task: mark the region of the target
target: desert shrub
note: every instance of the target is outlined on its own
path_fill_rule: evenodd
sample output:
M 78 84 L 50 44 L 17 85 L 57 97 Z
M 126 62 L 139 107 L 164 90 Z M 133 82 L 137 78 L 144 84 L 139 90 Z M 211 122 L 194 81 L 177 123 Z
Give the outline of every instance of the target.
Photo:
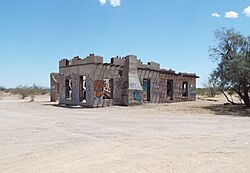
M 5 88 L 7 87 L 0 86 L 0 91 L 7 92 L 9 90 Z
M 45 87 L 41 87 L 34 84 L 33 86 L 22 86 L 22 85 L 15 88 L 9 89 L 9 92 L 16 95 L 20 95 L 21 97 L 21 99 L 23 99 L 28 96 L 32 97 L 31 98 L 31 101 L 34 101 L 34 96 L 37 95 L 44 95 L 49 93 L 49 89 Z
M 220 94 L 219 91 L 212 87 L 207 87 L 205 88 L 197 88 L 196 90 L 196 94 L 199 95 L 203 96 L 214 97 L 216 95 Z
M 18 86 L 18 87 L 10 89 L 10 93 L 17 95 L 20 95 L 21 97 L 21 99 L 23 99 L 29 95 L 30 93 L 31 95 L 31 88 L 26 86 Z
M 33 89 L 34 95 L 44 95 L 49 94 L 50 90 L 49 88 L 38 86 L 37 85 L 33 85 Z
M 197 88 L 196 90 L 196 94 L 199 95 L 203 96 L 207 95 L 208 91 L 207 92 L 207 88 Z

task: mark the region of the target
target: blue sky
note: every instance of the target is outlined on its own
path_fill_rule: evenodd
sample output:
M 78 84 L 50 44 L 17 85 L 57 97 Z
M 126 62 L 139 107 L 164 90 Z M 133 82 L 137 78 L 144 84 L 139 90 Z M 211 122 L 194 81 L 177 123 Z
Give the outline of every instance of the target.
M 49 72 L 58 72 L 58 61 L 63 58 L 71 58 L 77 55 L 84 57 L 90 53 L 104 56 L 105 62 L 110 61 L 110 58 L 117 55 L 122 56 L 133 54 L 145 62 L 150 61 L 155 61 L 160 63 L 162 68 L 172 69 L 183 72 L 194 72 L 201 77 L 197 83 L 199 88 L 215 66 L 209 58 L 208 47 L 214 44 L 214 39 L 213 30 L 225 27 L 229 28 L 232 27 L 246 35 L 250 35 L 250 17 L 248 17 L 250 8 L 250 0 L 174 0 L 100 0 L 78 0 L 0 0 L 0 58 L 1 62 L 0 73 L 0 86 L 13 87 L 20 85 L 31 85 L 35 83 L 42 86 L 49 86 Z

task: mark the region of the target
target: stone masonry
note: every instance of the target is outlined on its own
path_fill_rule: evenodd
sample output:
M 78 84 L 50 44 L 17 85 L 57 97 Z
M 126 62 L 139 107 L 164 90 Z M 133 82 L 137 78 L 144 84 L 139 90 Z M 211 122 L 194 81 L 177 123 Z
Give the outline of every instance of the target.
M 143 103 L 163 103 L 170 102 L 193 101 L 197 100 L 195 91 L 196 87 L 196 74 L 186 73 L 176 73 L 175 71 L 171 70 L 160 69 L 160 64 L 153 62 L 151 62 L 144 64 L 133 55 L 129 55 L 123 58 L 119 57 L 111 58 L 111 63 L 103 63 L 103 57 L 91 54 L 85 58 L 75 57 L 71 60 L 64 59 L 59 62 L 59 73 L 50 73 L 51 85 L 51 101 L 55 101 L 59 98 L 59 104 L 64 105 L 79 105 L 85 107 L 101 107 L 115 105 L 127 106 L 134 105 L 139 105 Z

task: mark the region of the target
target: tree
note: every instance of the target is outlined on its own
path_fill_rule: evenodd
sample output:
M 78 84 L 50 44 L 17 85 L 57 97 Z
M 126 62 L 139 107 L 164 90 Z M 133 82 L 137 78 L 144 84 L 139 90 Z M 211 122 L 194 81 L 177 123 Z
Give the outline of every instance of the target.
M 226 96 L 224 91 L 229 89 L 229 88 L 239 95 L 239 96 L 244 102 L 247 107 L 250 107 L 249 90 L 250 92 L 250 36 L 246 37 L 241 34 L 233 29 L 227 29 L 223 28 L 223 29 L 215 31 L 215 37 L 217 41 L 217 44 L 209 49 L 210 56 L 216 63 L 217 61 L 217 66 L 215 70 L 211 73 L 210 78 L 211 82 L 213 82 L 222 92 Z M 233 102 L 227 98 L 232 104 Z
M 210 77 L 209 75 L 208 80 L 204 85 L 206 89 L 207 87 L 208 91 L 208 96 L 211 97 L 215 97 L 217 93 L 217 86 L 216 85 L 211 78 L 211 75 Z

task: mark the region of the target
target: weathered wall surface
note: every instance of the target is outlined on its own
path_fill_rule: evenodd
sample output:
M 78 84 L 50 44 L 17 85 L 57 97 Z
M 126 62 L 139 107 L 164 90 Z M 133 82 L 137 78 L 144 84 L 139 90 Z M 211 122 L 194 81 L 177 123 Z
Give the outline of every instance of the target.
M 61 74 L 60 83 L 60 97 L 59 102 L 63 104 L 76 105 L 82 105 L 88 107 L 92 107 L 94 101 L 93 88 L 93 72 L 94 68 L 93 64 L 84 64 L 86 65 L 78 66 L 73 66 L 75 65 L 64 67 L 60 67 L 59 73 Z M 86 103 L 81 103 L 80 100 L 80 95 L 79 91 L 80 82 L 79 84 L 80 78 L 80 76 L 86 76 L 86 90 L 87 96 Z M 72 81 L 72 99 L 67 99 L 65 95 L 66 91 L 65 82 L 67 79 L 71 79 Z
M 196 100 L 195 89 L 196 83 L 195 85 L 196 78 L 190 77 L 184 77 L 186 76 L 167 74 L 161 73 L 160 76 L 161 85 L 160 86 L 160 103 L 168 102 L 172 102 L 189 101 L 194 101 Z M 168 96 L 167 95 L 167 81 L 169 80 L 173 80 L 173 100 L 169 100 Z M 187 97 L 183 97 L 182 88 L 183 82 L 187 82 L 188 84 L 188 95 Z
M 76 57 L 71 60 L 64 59 L 59 62 L 59 74 L 57 74 L 56 80 L 59 85 L 59 103 L 67 105 L 79 105 L 87 107 L 101 107 L 115 105 L 123 105 L 125 106 L 141 104 L 144 102 L 160 103 L 182 101 L 192 101 L 196 99 L 195 90 L 197 76 L 194 74 L 176 74 L 174 71 L 160 70 L 160 64 L 153 62 L 149 62 L 148 64 L 144 64 L 140 61 L 138 61 L 136 56 L 132 55 L 129 55 L 123 58 L 116 57 L 111 59 L 111 63 L 103 63 L 103 58 L 92 54 L 91 55 L 83 59 Z M 52 101 L 56 97 L 55 92 L 56 86 L 55 88 L 56 83 L 51 76 L 51 83 Z M 187 95 L 183 96 L 183 82 L 186 82 L 188 88 Z M 79 88 L 83 88 L 86 95 L 86 100 L 82 101 L 83 91 Z M 173 88 L 171 100 L 169 94 L 169 88 Z M 169 80 L 173 81 L 171 87 L 169 87 Z M 82 81 L 84 75 L 84 87 L 83 86 Z M 69 94 L 72 97 L 68 97 Z
M 122 74 L 120 73 L 124 70 L 122 66 L 118 66 L 111 64 L 97 64 L 99 65 L 94 65 L 94 74 L 93 78 L 94 84 L 94 102 L 93 107 L 100 107 L 114 105 L 122 105 L 123 102 L 122 97 L 123 92 L 122 91 L 125 85 Z M 103 90 L 104 86 L 103 81 L 108 79 L 110 81 L 109 85 L 113 92 L 112 93 L 112 98 L 108 99 L 104 99 L 104 95 Z
M 142 88 L 138 74 L 138 69 L 137 67 L 138 61 L 136 57 L 137 56 L 129 55 L 131 56 L 127 56 L 126 61 L 126 66 L 125 68 L 127 69 L 128 87 L 127 93 L 128 95 L 128 104 L 126 105 L 135 105 L 142 104 L 142 96 L 143 88 Z
M 50 76 L 50 89 L 51 87 L 50 92 L 50 101 L 53 102 L 57 101 L 59 98 L 59 92 L 60 94 L 59 87 L 59 73 L 51 73 Z
M 124 66 L 119 62 L 120 65 L 112 64 L 103 64 L 102 57 L 96 57 L 94 56 L 92 61 L 87 61 L 77 60 L 79 64 L 71 62 L 68 66 L 66 63 L 59 63 L 63 64 L 60 68 L 60 74 L 63 74 L 61 81 L 62 85 L 61 86 L 60 103 L 65 104 L 80 105 L 90 107 L 100 107 L 114 105 L 124 105 L 125 100 L 127 100 L 122 98 L 127 94 L 123 92 L 126 87 L 127 83 L 124 79 L 124 75 L 123 70 Z M 104 99 L 103 96 L 104 79 L 112 79 L 113 85 L 113 94 L 111 99 Z M 79 80 L 80 76 L 86 76 L 86 103 L 81 103 L 79 99 L 80 99 L 79 94 L 80 96 L 79 89 Z M 64 81 L 69 78 L 73 79 L 72 80 L 72 100 L 65 99 L 65 83 Z M 89 59 L 89 57 L 86 58 Z

